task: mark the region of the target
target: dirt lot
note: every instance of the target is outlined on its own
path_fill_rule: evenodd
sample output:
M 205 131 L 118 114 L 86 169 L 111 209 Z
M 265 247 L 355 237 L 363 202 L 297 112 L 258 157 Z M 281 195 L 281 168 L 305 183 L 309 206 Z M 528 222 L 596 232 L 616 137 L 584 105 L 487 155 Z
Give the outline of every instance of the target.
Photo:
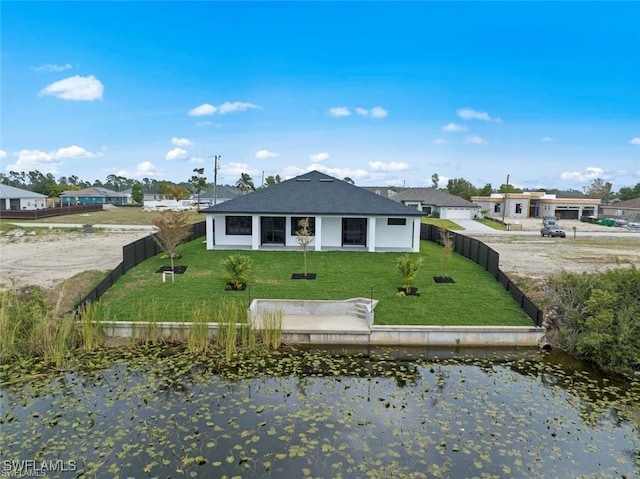
M 93 270 L 109 271 L 122 262 L 122 247 L 150 233 L 148 231 L 108 232 L 85 233 L 77 232 L 56 232 L 34 235 L 27 231 L 22 235 L 14 236 L 13 234 L 0 236 L 0 288 L 5 288 L 15 281 L 16 286 L 37 285 L 47 289 L 53 288 L 64 280 L 84 271 Z
M 607 267 L 634 264 L 640 268 L 640 235 L 629 235 L 620 230 L 577 223 L 579 227 L 577 237 L 573 238 L 571 224 L 562 223 L 568 234 L 567 238 L 543 238 L 535 232 L 539 230 L 539 221 L 525 221 L 523 225 L 524 234 L 519 232 L 494 234 L 490 233 L 473 234 L 497 251 L 500 255 L 501 268 L 508 274 L 538 278 L 544 278 L 563 269 L 573 272 L 593 272 Z M 122 246 L 147 235 L 149 231 L 84 233 L 80 232 L 60 232 L 33 236 L 27 229 L 22 236 L 0 235 L 0 287 L 8 287 L 13 279 L 17 285 L 35 284 L 48 289 L 56 286 L 65 279 L 88 270 L 111 270 L 122 260 Z M 611 236 L 586 236 L 588 231 L 605 231 Z

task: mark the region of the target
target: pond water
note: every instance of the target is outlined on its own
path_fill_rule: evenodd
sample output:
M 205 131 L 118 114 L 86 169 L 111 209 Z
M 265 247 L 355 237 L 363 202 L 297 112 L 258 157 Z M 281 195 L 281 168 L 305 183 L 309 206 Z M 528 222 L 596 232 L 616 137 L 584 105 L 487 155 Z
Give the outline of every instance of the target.
M 112 358 L 113 353 L 99 352 L 87 355 L 73 372 L 6 385 L 0 389 L 1 430 L 0 441 L 0 475 L 34 470 L 50 477 L 192 477 L 356 478 L 487 477 L 640 477 L 640 381 L 608 380 L 578 363 L 568 365 L 544 352 L 476 359 L 464 356 L 453 359 L 342 358 L 312 351 L 247 357 L 223 369 L 205 357 L 170 348 L 151 347 Z

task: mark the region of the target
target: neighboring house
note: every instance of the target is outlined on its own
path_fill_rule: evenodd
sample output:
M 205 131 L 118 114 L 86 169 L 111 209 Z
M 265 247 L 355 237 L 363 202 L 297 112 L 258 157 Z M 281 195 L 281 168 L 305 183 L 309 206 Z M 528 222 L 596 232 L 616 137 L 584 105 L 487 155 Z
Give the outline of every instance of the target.
M 393 198 L 396 194 L 397 196 L 397 192 L 388 187 L 365 186 L 364 186 L 360 188 L 362 188 L 366 190 L 382 196 L 388 198 Z
M 449 194 L 435 188 L 408 188 L 393 196 L 393 200 L 400 202 L 407 206 L 418 209 L 427 215 L 434 215 L 435 212 L 441 219 L 473 219 L 478 213 L 479 207 L 473 203 L 460 197 Z
M 636 198 L 629 200 L 623 201 L 601 206 L 602 216 L 606 218 L 620 218 L 635 222 L 640 222 L 640 198 Z
M 296 233 L 300 219 L 309 218 L 312 241 L 308 248 L 318 251 L 326 250 L 393 251 L 419 252 L 421 212 L 317 171 L 313 171 L 305 174 L 210 207 L 201 211 L 206 214 L 207 249 L 249 248 L 255 250 L 274 248 L 299 248 Z
M 161 193 L 157 190 L 144 190 L 143 193 L 143 202 L 152 201 L 160 201 L 165 200 L 165 195 Z
M 201 207 L 206 207 L 225 202 L 235 198 L 240 195 L 240 191 L 237 188 L 225 185 L 217 185 L 215 193 L 216 199 L 214 202 L 214 193 L 212 188 L 205 191 L 201 191 L 200 196 L 200 203 Z M 196 203 L 198 202 L 198 195 L 192 195 L 191 199 Z
M 588 198 L 559 198 L 554 194 L 549 194 L 537 192 L 509 193 L 495 193 L 487 197 L 475 196 L 470 199 L 488 212 L 486 216 L 496 218 L 502 217 L 519 219 L 533 217 L 554 216 L 560 219 L 578 219 L 582 216 L 597 216 L 601 200 Z M 506 211 L 505 209 L 505 198 L 506 196 Z
M 79 190 L 68 190 L 63 192 L 60 196 L 60 201 L 62 205 L 87 205 L 104 204 L 125 205 L 129 203 L 129 195 L 123 192 L 117 192 L 101 187 L 91 187 Z
M 46 205 L 47 196 L 45 195 L 7 185 L 0 184 L 0 210 L 33 210 L 46 208 L 47 204 Z

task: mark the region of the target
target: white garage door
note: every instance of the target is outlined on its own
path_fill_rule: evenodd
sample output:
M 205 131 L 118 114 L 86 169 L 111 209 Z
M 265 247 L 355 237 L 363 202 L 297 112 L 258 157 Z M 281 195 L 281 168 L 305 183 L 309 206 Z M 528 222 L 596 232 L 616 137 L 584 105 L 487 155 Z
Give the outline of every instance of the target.
M 441 218 L 446 219 L 473 219 L 474 211 L 469 208 L 441 208 Z

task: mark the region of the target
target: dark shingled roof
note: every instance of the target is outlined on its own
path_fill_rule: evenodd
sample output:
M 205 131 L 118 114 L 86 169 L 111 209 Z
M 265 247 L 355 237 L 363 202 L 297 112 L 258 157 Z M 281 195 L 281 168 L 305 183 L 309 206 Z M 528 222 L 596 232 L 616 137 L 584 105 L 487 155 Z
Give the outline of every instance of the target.
M 424 205 L 431 205 L 439 207 L 454 207 L 477 208 L 479 207 L 477 205 L 460 197 L 452 195 L 440 190 L 433 188 L 409 188 L 404 190 L 393 197 L 393 200 L 401 202 L 404 201 L 419 201 Z
M 424 216 L 422 212 L 317 171 L 312 171 L 303 175 L 282 182 L 207 208 L 201 211 L 207 213 L 238 214 L 324 215 L 401 216 Z

